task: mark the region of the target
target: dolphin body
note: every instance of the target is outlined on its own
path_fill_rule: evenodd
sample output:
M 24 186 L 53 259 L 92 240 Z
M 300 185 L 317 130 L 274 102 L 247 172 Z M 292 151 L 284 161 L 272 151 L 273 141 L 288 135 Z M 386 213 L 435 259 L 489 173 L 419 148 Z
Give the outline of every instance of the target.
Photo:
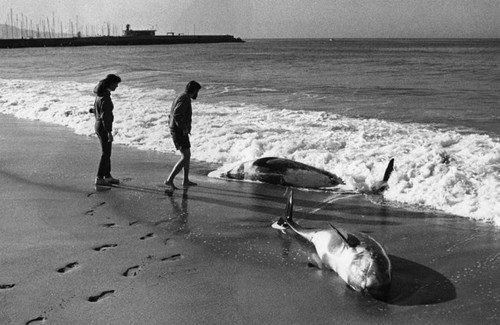
M 306 164 L 283 158 L 271 157 L 265 157 L 254 160 L 243 162 L 216 176 L 229 179 L 259 181 L 274 184 L 297 187 L 312 188 L 330 187 L 345 184 L 341 178 L 331 173 L 321 169 L 316 168 Z M 384 179 L 372 189 L 372 192 L 379 193 L 387 188 L 387 182 L 393 170 L 394 159 L 391 159 L 385 171 Z
M 332 225 L 327 229 L 305 229 L 294 222 L 292 217 L 293 209 L 293 192 L 291 191 L 287 203 L 285 216 L 281 218 L 271 226 L 285 233 L 287 229 L 315 247 L 315 251 L 311 257 L 311 261 L 321 269 L 326 268 L 334 271 L 355 291 L 367 293 L 377 298 L 386 297 L 390 289 L 392 268 L 390 260 L 383 247 L 374 239 L 366 234 L 358 232 L 348 232 Z

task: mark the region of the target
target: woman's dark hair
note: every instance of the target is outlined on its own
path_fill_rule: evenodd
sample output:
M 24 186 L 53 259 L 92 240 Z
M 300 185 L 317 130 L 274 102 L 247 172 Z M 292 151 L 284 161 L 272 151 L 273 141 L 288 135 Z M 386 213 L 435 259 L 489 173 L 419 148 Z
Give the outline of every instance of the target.
M 110 85 L 112 83 L 120 83 L 122 81 L 120 77 L 114 74 L 108 74 L 104 80 L 105 80 L 106 85 Z
M 186 93 L 193 93 L 200 90 L 202 87 L 199 83 L 193 80 L 189 82 L 188 83 L 186 86 Z
M 95 91 L 97 94 L 101 94 L 107 90 L 112 83 L 119 83 L 122 81 L 120 77 L 114 74 L 108 74 L 105 79 L 100 80 L 98 84 L 95 89 Z

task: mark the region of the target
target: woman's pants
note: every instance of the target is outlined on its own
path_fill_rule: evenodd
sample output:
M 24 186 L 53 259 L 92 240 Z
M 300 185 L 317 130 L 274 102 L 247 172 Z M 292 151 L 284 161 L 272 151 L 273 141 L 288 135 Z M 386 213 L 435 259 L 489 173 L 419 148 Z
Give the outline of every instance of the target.
M 97 121 L 95 126 L 96 132 L 99 138 L 102 150 L 101 158 L 99 164 L 97 176 L 98 178 L 111 177 L 111 160 L 112 142 L 109 142 L 109 138 L 107 132 L 100 121 Z

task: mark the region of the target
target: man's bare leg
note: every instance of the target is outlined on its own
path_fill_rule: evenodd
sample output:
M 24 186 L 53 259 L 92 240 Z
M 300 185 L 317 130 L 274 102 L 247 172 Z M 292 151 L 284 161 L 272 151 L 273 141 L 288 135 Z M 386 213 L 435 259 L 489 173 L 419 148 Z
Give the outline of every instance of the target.
M 191 152 L 190 154 L 190 151 L 185 153 L 185 157 L 186 159 L 184 163 L 184 174 L 183 187 L 194 186 L 198 185 L 197 184 L 189 180 L 190 162 Z
M 186 175 L 186 163 L 187 165 L 187 171 L 189 174 L 189 162 L 191 154 L 189 147 L 188 149 L 183 150 L 179 151 L 181 152 L 181 157 L 174 167 L 170 174 L 165 182 L 165 185 L 169 186 L 172 190 L 177 189 L 173 181 L 177 174 L 183 169 L 184 169 L 184 175 Z

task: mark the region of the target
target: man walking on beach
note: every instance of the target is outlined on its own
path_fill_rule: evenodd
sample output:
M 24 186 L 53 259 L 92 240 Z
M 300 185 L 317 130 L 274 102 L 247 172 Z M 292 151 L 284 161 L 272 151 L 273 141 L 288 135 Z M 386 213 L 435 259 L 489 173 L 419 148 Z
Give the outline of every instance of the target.
M 176 149 L 180 151 L 181 157 L 172 170 L 165 183 L 172 190 L 177 189 L 173 181 L 177 174 L 183 169 L 184 173 L 183 186 L 185 187 L 198 185 L 195 183 L 190 181 L 189 178 L 190 158 L 191 156 L 189 135 L 191 131 L 192 113 L 191 99 L 196 99 L 201 86 L 197 81 L 190 81 L 186 86 L 185 91 L 175 99 L 172 105 L 169 117 L 169 126 L 171 135 Z

